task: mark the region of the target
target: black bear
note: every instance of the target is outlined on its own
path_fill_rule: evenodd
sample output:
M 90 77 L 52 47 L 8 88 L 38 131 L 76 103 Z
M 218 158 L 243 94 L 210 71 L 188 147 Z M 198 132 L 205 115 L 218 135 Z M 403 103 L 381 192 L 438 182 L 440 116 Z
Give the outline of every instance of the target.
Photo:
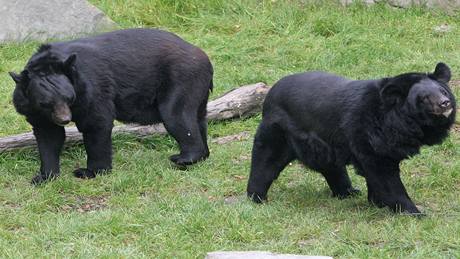
M 350 80 L 336 75 L 323 72 L 313 72 L 290 75 L 277 82 L 269 92 L 263 105 L 263 118 L 255 137 L 252 155 L 251 170 L 246 193 L 257 203 L 266 200 L 267 192 L 271 184 L 290 161 L 297 159 L 308 167 L 321 173 L 332 191 L 333 196 L 344 198 L 360 192 L 353 188 L 346 170 L 346 165 L 353 165 L 358 174 L 366 179 L 368 191 L 368 200 L 380 207 L 386 206 L 397 212 L 416 214 L 420 213 L 408 195 L 400 178 L 399 162 L 416 154 L 422 145 L 434 145 L 442 142 L 455 120 L 456 105 L 454 97 L 448 86 L 451 74 L 447 65 L 440 63 L 436 66 L 434 73 L 407 73 L 392 77 L 375 80 Z
M 111 134 L 114 120 L 138 123 L 144 125 L 163 122 L 169 134 L 173 136 L 180 146 L 180 153 L 170 157 L 171 161 L 182 166 L 208 158 L 206 109 L 209 93 L 212 89 L 213 68 L 208 57 L 201 49 L 188 43 L 174 34 L 165 31 L 153 29 L 126 29 L 75 40 L 42 45 L 30 59 L 21 74 L 9 73 L 17 84 L 12 97 L 16 110 L 25 117 L 32 126 L 38 145 L 41 162 L 40 172 L 33 179 L 33 183 L 38 184 L 60 173 L 59 158 L 65 137 L 64 125 L 73 120 L 83 136 L 87 155 L 87 168 L 77 169 L 74 173 L 76 177 L 89 178 L 112 168 L 112 149 Z

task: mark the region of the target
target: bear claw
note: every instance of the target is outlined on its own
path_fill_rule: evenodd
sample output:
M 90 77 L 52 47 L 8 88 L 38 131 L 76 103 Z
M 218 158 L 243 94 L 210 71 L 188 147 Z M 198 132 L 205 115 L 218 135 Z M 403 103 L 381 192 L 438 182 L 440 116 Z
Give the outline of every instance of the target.
M 96 176 L 95 172 L 93 170 L 89 170 L 85 168 L 79 168 L 74 171 L 73 174 L 75 177 L 84 179 L 95 178 Z
M 346 190 L 346 192 L 342 193 L 335 193 L 334 192 L 333 197 L 336 197 L 340 199 L 345 199 L 351 197 L 357 196 L 362 194 L 362 192 L 358 189 L 351 187 Z
M 247 192 L 247 194 L 248 198 L 252 200 L 253 202 L 258 203 L 263 203 L 267 201 L 267 199 L 266 195 L 258 194 L 257 193 Z

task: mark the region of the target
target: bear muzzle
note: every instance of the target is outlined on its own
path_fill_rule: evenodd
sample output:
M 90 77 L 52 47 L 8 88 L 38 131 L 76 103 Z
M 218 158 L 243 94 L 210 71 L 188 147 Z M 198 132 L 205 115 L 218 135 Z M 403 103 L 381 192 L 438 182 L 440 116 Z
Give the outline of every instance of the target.
M 54 110 L 52 114 L 52 119 L 54 123 L 60 126 L 64 126 L 70 122 L 72 118 L 72 115 L 69 106 L 65 103 L 59 103 L 55 105 Z
M 438 103 L 438 105 L 442 112 L 440 113 L 447 118 L 451 114 L 453 110 L 451 102 L 448 97 L 443 97 Z
M 443 116 L 447 118 L 449 117 L 453 110 L 452 103 L 448 97 L 444 96 L 438 96 L 440 97 L 431 100 L 431 109 L 432 111 L 430 113 L 437 116 Z

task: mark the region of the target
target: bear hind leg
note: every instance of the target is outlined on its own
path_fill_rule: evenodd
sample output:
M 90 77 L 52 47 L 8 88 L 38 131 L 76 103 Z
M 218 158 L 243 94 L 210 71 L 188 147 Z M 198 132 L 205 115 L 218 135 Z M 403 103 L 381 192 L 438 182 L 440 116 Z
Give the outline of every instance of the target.
M 262 123 L 257 131 L 253 147 L 251 163 L 251 169 L 247 189 L 247 195 L 255 202 L 260 203 L 266 200 L 268 191 L 273 181 L 277 179 L 280 173 L 286 166 L 290 162 L 296 158 L 287 143 L 283 135 L 282 131 L 273 125 L 268 126 Z
M 197 116 L 196 109 L 191 108 L 178 104 L 179 102 L 170 101 L 160 104 L 160 113 L 165 127 L 170 135 L 178 142 L 180 149 L 180 153 L 171 156 L 170 160 L 177 165 L 182 166 L 190 165 L 206 159 L 209 155 L 209 151 L 205 142 L 204 144 L 202 133 L 204 125 L 200 127 Z
M 208 122 L 206 117 L 207 113 L 207 101 L 204 101 L 200 106 L 198 113 L 198 120 L 199 130 L 201 135 L 202 141 L 205 147 L 205 150 L 207 155 L 205 156 L 209 156 L 209 150 L 207 142 L 207 134 Z

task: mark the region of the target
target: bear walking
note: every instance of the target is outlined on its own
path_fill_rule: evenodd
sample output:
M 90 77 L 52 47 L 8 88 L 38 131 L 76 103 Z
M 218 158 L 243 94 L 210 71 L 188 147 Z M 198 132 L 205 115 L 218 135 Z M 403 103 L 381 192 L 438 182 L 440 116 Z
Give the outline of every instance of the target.
M 456 105 L 454 97 L 448 86 L 451 74 L 447 65 L 440 63 L 436 67 L 434 73 L 411 73 L 375 80 L 351 80 L 335 75 L 323 72 L 311 72 L 287 76 L 276 83 L 265 98 L 263 109 L 263 118 L 255 137 L 252 155 L 251 170 L 247 188 L 248 195 L 257 203 L 265 200 L 270 186 L 289 162 L 296 159 L 310 168 L 319 172 L 323 175 L 334 196 L 344 198 L 359 192 L 353 188 L 345 167 L 351 163 L 359 175 L 365 177 L 368 190 L 368 200 L 380 207 L 386 206 L 397 212 L 416 214 L 421 213 L 410 199 L 400 178 L 399 162 L 416 154 L 421 146 L 441 143 L 455 120 Z
M 186 42 L 174 34 L 165 31 L 153 29 L 126 29 L 75 40 L 42 45 L 30 59 L 21 74 L 10 73 L 16 84 L 13 101 L 17 111 L 24 116 L 32 126 L 38 145 L 41 162 L 40 171 L 33 181 L 36 185 L 60 173 L 59 157 L 65 138 L 64 126 L 72 120 L 82 134 L 87 155 L 87 168 L 77 169 L 74 173 L 77 177 L 90 178 L 101 172 L 112 169 L 112 150 L 111 133 L 115 119 L 124 122 L 132 122 L 144 125 L 163 122 L 169 134 L 173 136 L 180 146 L 180 154 L 170 156 L 173 163 L 183 166 L 208 158 L 206 108 L 209 93 L 212 89 L 213 68 L 206 54 L 200 49 Z

